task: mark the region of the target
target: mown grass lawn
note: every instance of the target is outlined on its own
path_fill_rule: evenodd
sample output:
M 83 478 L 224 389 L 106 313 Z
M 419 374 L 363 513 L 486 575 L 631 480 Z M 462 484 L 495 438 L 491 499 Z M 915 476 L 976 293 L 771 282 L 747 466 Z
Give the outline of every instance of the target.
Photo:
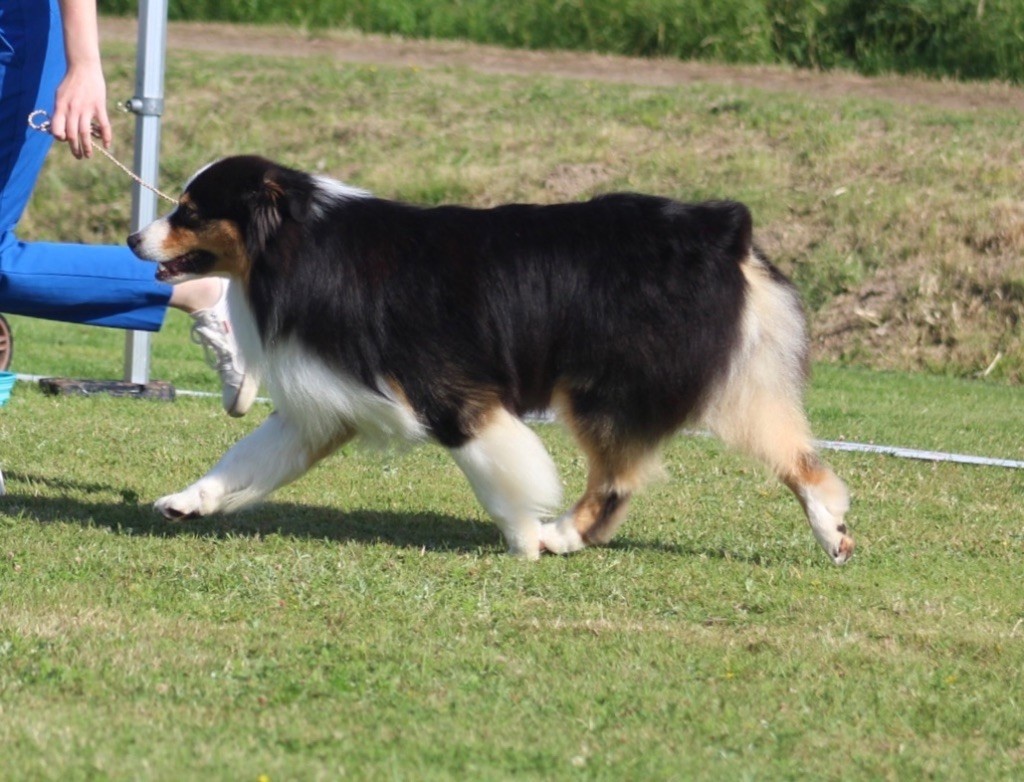
M 232 517 L 167 525 L 149 509 L 157 495 L 184 486 L 269 412 L 262 404 L 240 422 L 224 417 L 215 399 L 182 398 L 173 404 L 128 400 L 49 397 L 24 382 L 0 413 L 0 444 L 9 493 L 0 503 L 0 738 L 9 778 L 214 779 L 378 779 L 980 778 L 1012 778 L 1024 757 L 1024 615 L 1020 569 L 1024 473 L 914 462 L 873 455 L 828 454 L 855 496 L 850 520 L 860 546 L 850 566 L 833 568 L 817 548 L 792 498 L 759 470 L 704 438 L 679 437 L 664 455 L 668 478 L 643 496 L 613 547 L 529 564 L 510 558 L 455 467 L 439 447 L 383 453 L 348 447 L 258 509 Z M 1021 390 L 956 380 L 819 367 L 809 400 L 818 435 L 1024 458 L 1014 427 Z M 582 488 L 583 464 L 557 425 L 540 425 L 571 493 Z
M 216 399 L 181 398 L 174 404 L 45 396 L 23 382 L 0 413 L 0 460 L 9 490 L 0 505 L 0 770 L 9 779 L 609 779 L 1014 779 L 1024 759 L 1024 585 L 1021 580 L 1023 474 L 1018 471 L 904 461 L 869 454 L 826 454 L 854 493 L 849 521 L 860 546 L 850 566 L 834 568 L 817 548 L 793 498 L 755 467 L 704 438 L 678 437 L 664 454 L 668 478 L 641 497 L 613 547 L 529 564 L 504 556 L 498 533 L 443 450 L 375 453 L 350 446 L 251 513 L 171 525 L 150 511 L 153 500 L 190 482 L 270 411 L 262 403 L 240 422 L 224 417 Z M 199 55 L 171 62 L 163 158 L 168 189 L 214 156 L 255 149 L 396 197 L 430 201 L 550 200 L 627 187 L 689 197 L 732 195 L 751 202 L 775 256 L 795 275 L 814 306 L 896 259 L 934 255 L 937 280 L 992 258 L 977 251 L 1012 213 L 991 209 L 1018 195 L 1019 119 L 1006 112 L 958 113 L 845 99 L 812 106 L 797 97 L 706 85 L 664 89 L 343 66 L 336 63 Z M 809 405 L 817 436 L 1023 459 L 1019 386 L 820 365 L 810 389 Z M 108 164 L 51 159 L 24 228 L 25 238 L 119 242 L 127 231 L 125 182 Z M 119 377 L 122 334 L 14 318 L 18 372 L 111 378 Z M 216 381 L 187 340 L 187 320 L 174 313 L 153 344 L 153 376 L 185 389 L 216 390 Z M 991 377 L 1013 377 L 1017 331 L 981 331 L 971 356 L 939 356 L 935 368 L 965 375 L 985 368 L 997 348 L 1007 354 Z M 560 428 L 539 427 L 564 475 L 568 497 L 583 487 L 583 465 Z M 123 46 L 109 56 L 113 96 L 128 79 L 135 55 Z M 853 350 L 848 358 L 899 364 L 898 350 L 867 355 Z

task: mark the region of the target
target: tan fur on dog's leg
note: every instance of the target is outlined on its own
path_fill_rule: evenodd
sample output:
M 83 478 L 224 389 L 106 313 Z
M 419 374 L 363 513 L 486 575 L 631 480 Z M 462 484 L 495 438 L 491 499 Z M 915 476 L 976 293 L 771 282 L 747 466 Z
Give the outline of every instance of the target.
M 814 451 L 802 453 L 793 468 L 788 474 L 783 475 L 782 479 L 800 501 L 816 539 L 835 564 L 844 564 L 852 555 L 855 545 L 843 520 L 849 508 L 849 497 L 847 489 L 830 468 L 823 464 Z
M 744 416 L 734 412 L 727 424 L 717 420 L 715 430 L 727 443 L 764 462 L 792 490 L 799 500 L 816 539 L 835 564 L 844 564 L 852 554 L 855 541 L 848 535 L 844 519 L 849 507 L 849 497 L 845 484 L 816 456 L 808 432 L 808 426 L 802 411 L 784 400 L 757 395 L 755 403 Z
M 748 294 L 742 321 L 740 345 L 730 370 L 714 390 L 703 413 L 702 421 L 726 443 L 763 462 L 795 493 L 802 506 L 817 541 L 836 565 L 846 563 L 855 547 L 843 520 L 850 504 L 846 487 L 816 455 L 802 401 L 806 372 L 806 328 L 795 291 L 773 282 L 770 272 L 754 255 L 742 267 L 748 282 Z
M 540 534 L 543 551 L 558 554 L 572 553 L 590 545 L 602 545 L 609 542 L 625 518 L 630 495 L 606 490 L 588 490 L 570 511 L 555 521 L 542 525 Z
M 765 463 L 798 498 L 817 541 L 835 564 L 844 564 L 852 554 L 855 541 L 848 535 L 844 519 L 849 507 L 849 498 L 845 485 L 816 455 L 809 434 L 808 425 L 802 411 L 786 400 L 755 393 L 748 401 L 752 403 L 743 415 L 735 409 L 727 420 L 716 419 L 714 429 L 725 442 Z
M 587 435 L 587 429 L 580 420 L 573 419 L 568 407 L 563 403 L 562 410 L 571 430 L 587 455 L 589 463 L 588 485 L 583 495 L 570 511 L 552 523 L 542 525 L 541 542 L 545 551 L 559 554 L 572 553 L 590 545 L 603 545 L 609 543 L 625 519 L 632 494 L 646 483 L 653 474 L 660 474 L 657 448 L 649 444 L 613 445 Z

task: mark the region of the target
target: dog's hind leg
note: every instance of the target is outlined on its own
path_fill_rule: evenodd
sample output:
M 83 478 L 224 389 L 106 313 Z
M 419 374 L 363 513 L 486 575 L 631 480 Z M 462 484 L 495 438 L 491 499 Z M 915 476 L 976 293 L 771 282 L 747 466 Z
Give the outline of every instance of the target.
M 206 475 L 182 491 L 156 500 L 155 509 L 169 519 L 198 517 L 218 512 L 231 512 L 260 501 L 276 489 L 302 475 L 314 464 L 352 437 L 354 433 L 344 430 L 320 445 L 314 445 L 282 414 L 275 412 L 257 429 L 234 445 Z
M 541 540 L 544 550 L 558 554 L 570 553 L 591 545 L 603 545 L 609 542 L 625 519 L 630 500 L 634 492 L 641 488 L 652 474 L 660 472 L 657 444 L 634 444 L 624 447 L 603 447 L 572 427 L 588 457 L 589 469 L 586 489 L 573 508 L 558 519 L 542 526 Z
M 609 542 L 625 519 L 630 499 L 652 476 L 660 473 L 659 450 L 663 436 L 653 431 L 646 436 L 639 434 L 631 416 L 622 405 L 608 401 L 604 394 L 593 389 L 572 389 L 562 388 L 555 396 L 553 403 L 561 420 L 573 435 L 588 460 L 588 478 L 584 494 L 571 509 L 555 521 L 543 525 L 541 535 L 542 548 L 550 553 L 562 554 L 577 551 L 589 545 L 602 545 Z
M 835 564 L 844 564 L 853 553 L 854 541 L 849 535 L 844 519 L 849 507 L 849 498 L 845 485 L 817 455 L 803 411 L 787 400 L 767 396 L 747 390 L 738 406 L 725 417 L 714 417 L 705 422 L 725 443 L 765 463 L 798 498 L 816 539 Z
M 561 486 L 553 461 L 537 435 L 524 423 L 502 407 L 495 407 L 484 416 L 472 439 L 450 451 L 455 461 L 467 477 L 477 498 L 498 525 L 512 554 L 529 559 L 537 559 L 541 553 L 540 538 L 541 517 L 551 515 L 561 503 Z
M 802 400 L 805 379 L 804 362 L 806 343 L 803 319 L 793 289 L 772 279 L 765 266 L 752 265 L 744 268 L 749 282 L 747 309 L 743 325 L 743 343 L 725 377 L 716 385 L 702 414 L 702 421 L 727 444 L 767 464 L 799 499 L 817 541 L 836 565 L 847 562 L 855 546 L 843 520 L 850 504 L 846 486 L 816 454 Z

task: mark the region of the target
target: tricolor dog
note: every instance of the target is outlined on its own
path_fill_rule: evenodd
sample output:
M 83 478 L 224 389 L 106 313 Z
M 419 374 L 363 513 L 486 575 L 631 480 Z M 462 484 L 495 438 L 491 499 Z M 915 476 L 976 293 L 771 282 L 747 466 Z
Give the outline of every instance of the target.
M 249 155 L 217 161 L 193 176 L 174 211 L 128 238 L 139 258 L 159 263 L 157 278 L 175 283 L 207 274 L 230 278 L 230 312 L 247 365 L 257 371 L 276 409 L 258 429 L 233 446 L 208 473 L 183 491 L 159 499 L 155 507 L 169 519 L 232 511 L 257 502 L 357 435 L 374 440 L 435 441 L 448 449 L 514 554 L 533 559 L 545 552 L 566 553 L 609 541 L 624 519 L 630 497 L 658 467 L 660 447 L 684 425 L 703 427 L 766 465 L 795 493 L 819 543 L 834 563 L 845 563 L 855 547 L 843 520 L 849 504 L 846 488 L 815 452 L 802 402 L 809 348 L 802 308 L 795 287 L 753 246 L 751 214 L 735 202 L 685 203 L 644 194 L 611 194 L 580 203 L 469 208 L 458 206 L 424 207 L 378 198 L 358 189 Z M 586 455 L 590 471 L 582 498 L 561 515 L 561 485 L 550 455 L 522 416 L 554 409 Z

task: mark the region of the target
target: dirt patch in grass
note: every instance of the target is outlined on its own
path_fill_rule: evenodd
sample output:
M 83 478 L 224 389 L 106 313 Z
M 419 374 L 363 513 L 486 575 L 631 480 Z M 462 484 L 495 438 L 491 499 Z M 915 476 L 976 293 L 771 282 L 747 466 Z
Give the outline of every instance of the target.
M 552 196 L 552 200 L 571 200 L 576 199 L 589 192 L 610 178 L 611 173 L 607 167 L 600 164 L 559 164 L 544 181 L 544 187 Z
M 1020 363 L 1024 347 L 1024 202 L 996 203 L 983 229 L 977 225 L 945 240 L 953 246 L 940 262 L 925 254 L 911 256 L 894 265 L 881 268 L 855 288 L 833 297 L 816 314 L 814 331 L 815 353 L 821 357 L 892 369 L 920 369 L 943 372 L 951 371 L 976 377 L 997 377 L 1019 384 L 1024 378 Z

